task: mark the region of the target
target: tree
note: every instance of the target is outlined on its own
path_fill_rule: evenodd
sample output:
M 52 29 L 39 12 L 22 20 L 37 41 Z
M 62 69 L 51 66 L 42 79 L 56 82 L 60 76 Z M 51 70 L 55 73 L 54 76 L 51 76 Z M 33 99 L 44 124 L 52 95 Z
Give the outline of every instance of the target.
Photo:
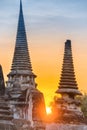
M 87 116 L 87 93 L 85 93 L 81 98 L 81 108 L 83 113 L 86 118 Z

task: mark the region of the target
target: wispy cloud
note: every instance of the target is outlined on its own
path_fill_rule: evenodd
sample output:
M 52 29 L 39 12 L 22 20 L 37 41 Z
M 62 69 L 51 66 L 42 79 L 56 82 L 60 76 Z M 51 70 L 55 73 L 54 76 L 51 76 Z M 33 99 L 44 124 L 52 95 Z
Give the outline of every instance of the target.
M 49 31 L 51 28 L 54 29 L 56 25 L 57 30 L 59 28 L 63 29 L 63 31 L 67 29 L 67 31 L 71 31 L 75 29 L 76 30 L 77 28 L 77 31 L 82 29 L 86 29 L 87 25 L 87 9 L 86 4 L 87 6 L 87 1 L 85 0 L 22 0 L 23 2 L 23 6 L 25 21 L 27 25 L 28 26 L 32 28 L 39 28 L 41 31 L 41 28 Z M 14 25 L 17 26 L 16 24 L 17 24 L 19 12 L 19 5 L 20 1 L 18 0 L 13 1 L 11 0 L 1 0 L 0 3 L 0 21 L 1 29 L 4 28 L 6 28 L 7 25 L 9 29 L 10 26 L 14 26 L 12 27 L 15 28 Z

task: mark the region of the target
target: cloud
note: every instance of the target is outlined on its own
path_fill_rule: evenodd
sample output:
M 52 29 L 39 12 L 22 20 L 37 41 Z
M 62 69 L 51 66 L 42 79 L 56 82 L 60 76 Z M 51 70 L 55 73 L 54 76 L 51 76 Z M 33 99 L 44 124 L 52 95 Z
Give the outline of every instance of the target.
M 25 22 L 27 26 L 28 30 L 30 27 L 32 30 L 36 32 L 38 31 L 40 32 L 41 30 L 44 34 L 43 30 L 47 31 L 45 32 L 50 32 L 50 30 L 56 30 L 56 32 L 63 31 L 67 32 L 66 31 L 72 32 L 77 31 L 77 32 L 80 30 L 87 29 L 87 11 L 86 4 L 87 6 L 87 1 L 85 0 L 30 0 L 22 0 L 23 2 L 23 6 Z M 11 1 L 13 0 L 1 0 L 0 3 L 0 21 L 1 29 L 8 28 L 12 29 L 10 31 L 17 27 L 18 18 L 19 12 L 19 0 Z
M 86 10 L 87 10 L 86 7 L 87 2 L 83 0 L 84 1 L 80 0 L 61 0 L 63 1 L 59 0 L 43 0 L 45 1 L 39 0 L 32 0 L 28 5 L 28 7 L 30 3 L 30 8 L 31 12 L 29 13 L 41 15 L 43 16 L 44 15 L 58 15 L 72 17 L 83 17 L 85 14 L 87 17 Z

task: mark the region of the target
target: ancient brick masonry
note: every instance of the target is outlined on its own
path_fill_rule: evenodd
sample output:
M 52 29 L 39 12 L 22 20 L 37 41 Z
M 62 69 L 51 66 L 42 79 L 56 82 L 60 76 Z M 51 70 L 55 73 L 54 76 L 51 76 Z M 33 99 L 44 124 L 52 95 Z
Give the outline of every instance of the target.
M 5 87 L 4 78 L 2 68 L 0 64 L 0 130 L 15 130 L 14 124 L 12 122 L 13 118 L 13 114 L 8 103 L 8 99 L 7 101 L 8 95 L 7 97 L 5 90 L 6 92 Z
M 5 86 L 3 73 L 1 64 L 0 66 L 0 95 L 3 95 L 5 92 Z
M 58 89 L 56 92 L 56 93 L 61 94 L 62 97 L 57 100 L 57 107 L 61 114 L 62 114 L 61 118 L 63 115 L 63 119 L 66 118 L 64 119 L 69 119 L 70 121 L 69 117 L 72 118 L 72 122 L 75 119 L 79 120 L 79 117 L 83 117 L 83 115 L 80 109 L 80 103 L 76 98 L 77 95 L 82 95 L 80 91 L 79 92 L 75 76 L 73 61 L 72 55 L 71 42 L 72 41 L 68 40 L 65 43 L 65 49 L 63 63 L 61 76 Z
M 24 20 L 23 13 L 22 5 L 22 1 L 20 0 L 20 9 L 18 25 L 16 40 L 15 48 L 14 53 L 13 61 L 12 62 L 11 71 L 8 75 L 8 80 L 6 83 L 6 90 L 5 88 L 3 76 L 1 70 L 1 65 L 0 68 L 0 93 L 3 94 L 4 92 L 4 97 L 3 99 L 0 95 L 0 120 L 4 120 L 9 121 L 10 119 L 14 121 L 12 122 L 17 122 L 17 119 L 20 123 L 20 119 L 22 121 L 28 122 L 27 121 L 31 122 L 29 124 L 31 127 L 36 129 L 38 126 L 38 130 L 39 130 L 39 128 L 44 130 L 45 128 L 45 126 L 43 124 L 43 112 L 45 116 L 45 104 L 43 94 L 37 89 L 37 85 L 35 82 L 36 75 L 32 72 L 32 67 L 30 59 L 30 55 L 28 50 L 28 46 L 26 32 Z M 42 109 L 43 111 L 40 110 Z

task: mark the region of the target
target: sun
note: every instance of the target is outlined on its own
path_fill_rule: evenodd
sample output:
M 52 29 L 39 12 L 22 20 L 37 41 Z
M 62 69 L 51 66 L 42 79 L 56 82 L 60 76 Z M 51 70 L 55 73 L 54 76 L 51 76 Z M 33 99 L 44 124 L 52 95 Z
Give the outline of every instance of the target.
M 46 107 L 46 111 L 47 115 L 51 114 L 52 112 L 51 107 Z

